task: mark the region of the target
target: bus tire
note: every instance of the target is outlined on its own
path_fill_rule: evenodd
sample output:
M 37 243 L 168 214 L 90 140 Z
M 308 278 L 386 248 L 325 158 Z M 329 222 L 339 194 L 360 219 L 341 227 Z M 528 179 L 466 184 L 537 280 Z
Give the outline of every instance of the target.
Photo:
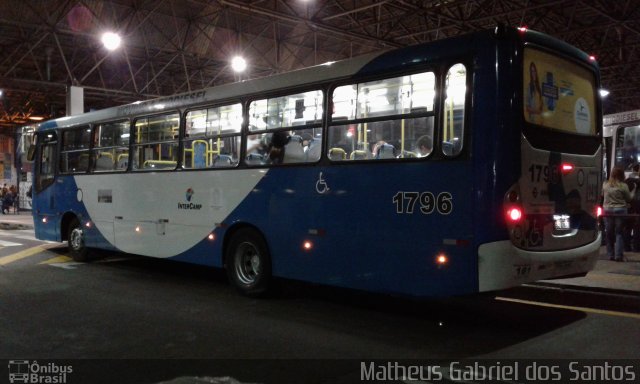
M 74 261 L 81 262 L 87 261 L 89 252 L 85 245 L 84 236 L 84 232 L 82 227 L 78 219 L 74 218 L 71 222 L 69 226 L 68 234 L 67 238 L 69 251 L 71 256 Z
M 271 260 L 266 242 L 260 233 L 250 228 L 244 228 L 233 234 L 228 247 L 226 249 L 226 270 L 228 278 L 231 284 L 243 294 L 252 297 L 264 297 L 268 295 L 272 284 L 271 267 Z

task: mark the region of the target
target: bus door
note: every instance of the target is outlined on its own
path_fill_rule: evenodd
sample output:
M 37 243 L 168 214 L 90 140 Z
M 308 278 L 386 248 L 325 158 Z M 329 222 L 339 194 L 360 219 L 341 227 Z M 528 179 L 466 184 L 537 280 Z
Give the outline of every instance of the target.
M 46 223 L 56 217 L 56 205 L 54 189 L 55 177 L 55 172 L 57 160 L 57 133 L 54 131 L 40 132 L 37 137 L 38 150 L 36 154 L 35 181 L 32 192 L 32 200 L 34 220 L 40 223 Z M 36 238 L 41 239 L 60 240 L 59 226 L 55 225 L 35 225 Z

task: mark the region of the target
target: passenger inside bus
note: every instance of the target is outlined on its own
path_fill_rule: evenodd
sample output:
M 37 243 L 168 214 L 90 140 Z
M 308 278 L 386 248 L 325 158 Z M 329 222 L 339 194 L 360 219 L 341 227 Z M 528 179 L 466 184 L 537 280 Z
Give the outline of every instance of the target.
M 272 134 L 271 139 L 269 143 L 268 158 L 271 164 L 282 164 L 284 159 L 285 153 L 285 147 L 289 141 L 290 137 L 288 133 L 284 131 L 277 131 Z
M 416 142 L 416 151 L 418 155 L 418 157 L 423 157 L 427 156 L 431 153 L 433 148 L 433 144 L 431 136 L 427 135 L 422 135 L 424 136 L 419 137 Z

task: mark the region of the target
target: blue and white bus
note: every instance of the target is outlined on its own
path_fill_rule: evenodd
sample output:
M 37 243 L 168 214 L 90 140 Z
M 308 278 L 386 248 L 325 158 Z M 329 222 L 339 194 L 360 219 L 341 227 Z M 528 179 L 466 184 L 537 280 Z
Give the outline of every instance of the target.
M 602 112 L 598 96 L 599 72 L 596 62 L 582 51 L 546 35 L 522 29 L 502 28 L 316 66 L 301 70 L 44 122 L 36 134 L 33 211 L 37 239 L 68 242 L 73 258 L 84 261 L 92 247 L 225 268 L 232 283 L 245 294 L 258 295 L 267 292 L 275 277 L 368 291 L 415 296 L 454 295 L 496 290 L 532 281 L 587 273 L 595 264 L 600 244 L 595 215 L 600 193 Z

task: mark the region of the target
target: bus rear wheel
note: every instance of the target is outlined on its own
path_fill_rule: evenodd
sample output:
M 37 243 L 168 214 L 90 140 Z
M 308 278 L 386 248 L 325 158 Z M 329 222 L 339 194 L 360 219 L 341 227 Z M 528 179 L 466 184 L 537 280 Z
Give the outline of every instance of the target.
M 73 260 L 80 262 L 87 261 L 88 257 L 88 250 L 85 244 L 84 237 L 84 233 L 79 221 L 77 218 L 74 218 L 70 224 L 67 238 L 68 242 L 68 246 L 70 254 Z
M 226 255 L 226 271 L 230 282 L 234 286 L 243 294 L 252 297 L 264 297 L 270 292 L 271 284 L 271 260 L 265 240 L 258 232 L 252 229 L 246 228 L 240 230 L 233 235 L 227 248 Z

